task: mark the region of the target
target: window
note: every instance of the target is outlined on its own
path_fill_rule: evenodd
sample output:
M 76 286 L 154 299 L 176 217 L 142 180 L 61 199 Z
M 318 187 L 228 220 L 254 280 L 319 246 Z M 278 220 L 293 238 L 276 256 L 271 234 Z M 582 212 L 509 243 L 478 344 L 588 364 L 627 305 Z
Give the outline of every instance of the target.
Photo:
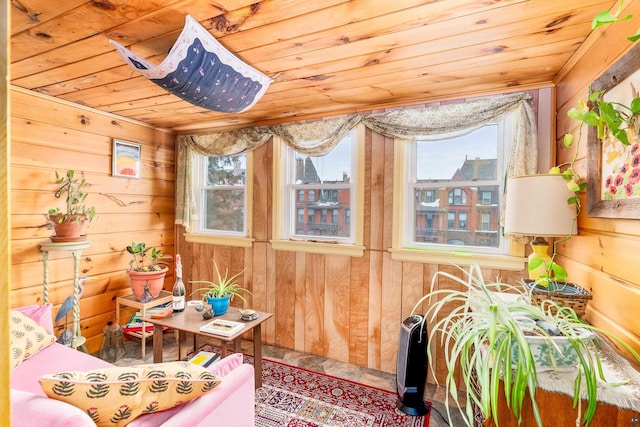
M 467 228 L 467 213 L 463 212 L 460 212 L 458 215 L 458 229 L 462 230 L 466 230 Z
M 466 205 L 467 203 L 467 197 L 466 193 L 463 189 L 459 188 L 455 188 L 449 192 L 449 196 L 448 203 L 451 205 Z
M 455 213 L 449 212 L 447 215 L 447 229 L 452 230 L 455 228 Z
M 464 265 L 472 261 L 484 265 L 507 269 L 521 269 L 524 263 L 520 246 L 515 249 L 518 253 L 511 254 L 509 238 L 502 235 L 499 223 L 503 185 L 510 153 L 515 117 L 508 114 L 502 121 L 486 125 L 463 136 L 440 140 L 408 141 L 397 139 L 394 144 L 394 213 L 399 213 L 400 217 L 394 217 L 393 244 L 390 251 L 394 260 L 425 262 L 446 262 Z M 459 255 L 463 253 L 475 254 L 462 260 Z M 492 219 L 485 222 L 485 214 Z
M 482 191 L 480 192 L 481 196 L 481 204 L 486 205 L 488 205 L 492 203 L 492 192 L 490 191 Z
M 487 213 L 481 215 L 481 228 L 479 228 L 483 231 L 490 231 L 491 229 L 491 215 Z M 482 239 L 485 240 L 485 245 L 487 245 L 486 239 Z
M 281 218 L 281 221 L 274 221 L 274 228 L 272 244 L 275 249 L 281 249 L 325 253 L 341 253 L 359 256 L 363 255 L 362 236 L 364 169 L 364 130 L 362 126 L 358 126 L 349 133 L 325 156 L 311 156 L 297 152 L 286 145 L 278 138 L 274 138 L 274 170 L 282 172 L 274 177 L 274 218 Z M 305 223 L 294 223 L 295 214 L 301 207 L 296 196 L 301 191 L 307 192 L 307 200 L 304 204 L 307 213 Z M 312 240 L 306 236 L 313 236 Z
M 428 203 L 431 203 L 435 201 L 435 191 L 433 190 L 425 190 L 425 194 L 424 201 Z
M 304 202 L 304 190 L 299 190 L 298 193 L 298 202 Z
M 304 222 L 304 210 L 303 208 L 299 208 L 297 211 L 297 220 L 298 224 L 303 224 Z
M 190 230 L 185 237 L 188 242 L 215 243 L 246 247 L 251 246 L 251 178 L 252 155 L 248 153 L 239 155 L 225 156 L 199 156 L 194 166 L 192 178 L 194 189 L 198 194 L 197 203 L 198 215 L 194 215 Z

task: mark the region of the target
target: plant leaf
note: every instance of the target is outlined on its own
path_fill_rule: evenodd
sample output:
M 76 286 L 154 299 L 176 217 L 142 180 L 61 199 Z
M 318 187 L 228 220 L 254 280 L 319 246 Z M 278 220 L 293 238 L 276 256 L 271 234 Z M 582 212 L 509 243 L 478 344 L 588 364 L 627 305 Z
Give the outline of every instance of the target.
M 623 18 L 618 18 L 607 10 L 598 13 L 593 19 L 592 24 L 592 29 L 595 29 L 601 26 L 611 24 L 615 22 L 620 22 L 628 20 L 632 18 L 631 13 Z
M 627 39 L 632 42 L 635 42 L 639 40 L 640 38 L 640 28 L 639 28 L 636 33 L 632 36 L 628 36 Z
M 569 146 L 570 148 L 575 139 L 575 137 L 571 134 L 565 134 L 563 142 L 564 146 L 568 148 Z

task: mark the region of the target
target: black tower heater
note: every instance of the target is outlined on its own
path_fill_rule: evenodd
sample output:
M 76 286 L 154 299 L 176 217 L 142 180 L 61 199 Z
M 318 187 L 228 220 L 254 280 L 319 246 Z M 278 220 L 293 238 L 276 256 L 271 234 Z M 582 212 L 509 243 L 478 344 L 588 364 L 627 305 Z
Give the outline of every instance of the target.
M 421 416 L 427 414 L 430 409 L 424 401 L 424 390 L 427 377 L 427 328 L 423 321 L 423 315 L 410 315 L 401 323 L 397 360 L 397 389 L 398 399 L 396 405 L 398 409 L 407 414 L 414 416 Z

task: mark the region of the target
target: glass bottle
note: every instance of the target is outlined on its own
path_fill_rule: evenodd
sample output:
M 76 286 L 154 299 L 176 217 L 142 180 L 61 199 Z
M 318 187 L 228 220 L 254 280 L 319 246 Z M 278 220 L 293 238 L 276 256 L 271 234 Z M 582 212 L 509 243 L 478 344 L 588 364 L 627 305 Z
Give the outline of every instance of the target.
M 180 312 L 184 311 L 185 307 L 185 301 L 186 289 L 182 280 L 182 272 L 181 259 L 179 254 L 176 254 L 176 280 L 174 284 L 172 292 L 173 294 L 173 312 Z

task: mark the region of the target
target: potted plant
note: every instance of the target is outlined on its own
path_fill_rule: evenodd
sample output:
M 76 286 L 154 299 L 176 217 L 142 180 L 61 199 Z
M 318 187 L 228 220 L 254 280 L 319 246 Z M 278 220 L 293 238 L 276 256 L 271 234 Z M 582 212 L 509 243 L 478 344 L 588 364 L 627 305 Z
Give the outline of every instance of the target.
M 144 242 L 137 243 L 133 242 L 131 245 L 126 247 L 127 252 L 133 256 L 129 264 L 130 268 L 127 271 L 133 292 L 137 300 L 141 299 L 144 293 L 146 286 L 153 298 L 157 298 L 164 286 L 164 281 L 168 268 L 164 259 L 170 258 L 170 256 L 163 254 L 160 249 L 153 247 L 147 247 Z
M 54 194 L 56 199 L 64 199 L 65 203 L 65 208 L 64 212 L 59 206 L 48 210 L 48 218 L 53 225 L 56 235 L 52 237 L 52 241 L 76 241 L 83 240 L 87 237 L 82 235 L 82 231 L 85 221 L 91 221 L 95 216 L 95 208 L 84 204 L 85 200 L 88 195 L 86 189 L 89 185 L 84 178 L 76 178 L 74 170 L 69 170 L 62 176 L 56 171 L 56 183 L 58 186 Z
M 597 379 L 604 380 L 599 353 L 593 344 L 600 339 L 593 332 L 601 333 L 623 346 L 640 362 L 640 356 L 626 344 L 614 336 L 580 320 L 573 310 L 547 300 L 540 306 L 531 304 L 528 293 L 520 287 L 501 283 L 485 283 L 478 265 L 472 265 L 462 278 L 439 270 L 433 277 L 430 292 L 418 301 L 413 310 L 414 313 L 422 303 L 429 303 L 423 319 L 429 326 L 429 341 L 439 343 L 446 367 L 446 388 L 469 426 L 474 425 L 477 407 L 486 421 L 491 419 L 498 424 L 497 407 L 502 382 L 504 395 L 515 418 L 521 421 L 523 402 L 528 394 L 532 403 L 532 410 L 538 426 L 542 425 L 539 409 L 536 404 L 537 372 L 543 369 L 553 369 L 575 365 L 574 397 L 581 396 L 581 390 L 586 390 L 588 404 L 583 417 L 584 424 L 588 426 L 593 418 L 597 402 L 598 386 Z M 434 291 L 434 285 L 440 277 L 452 280 L 462 286 L 461 290 L 448 288 Z M 465 407 L 461 408 L 458 398 L 460 392 L 456 378 L 461 378 L 464 385 Z M 451 418 L 448 398 L 446 404 L 448 414 Z M 433 360 L 430 347 L 428 353 L 429 360 Z
M 242 287 L 237 283 L 236 279 L 244 273 L 244 269 L 230 277 L 228 268 L 225 269 L 224 278 L 220 272 L 217 264 L 214 258 L 213 263 L 217 277 L 217 282 L 202 280 L 189 281 L 192 283 L 198 283 L 207 285 L 208 286 L 196 289 L 191 293 L 204 292 L 202 296 L 202 300 L 207 302 L 211 307 L 214 315 L 221 315 L 226 313 L 228 309 L 230 301 L 236 296 L 243 301 L 245 307 L 247 302 L 241 293 L 245 292 L 251 295 L 250 291 Z

